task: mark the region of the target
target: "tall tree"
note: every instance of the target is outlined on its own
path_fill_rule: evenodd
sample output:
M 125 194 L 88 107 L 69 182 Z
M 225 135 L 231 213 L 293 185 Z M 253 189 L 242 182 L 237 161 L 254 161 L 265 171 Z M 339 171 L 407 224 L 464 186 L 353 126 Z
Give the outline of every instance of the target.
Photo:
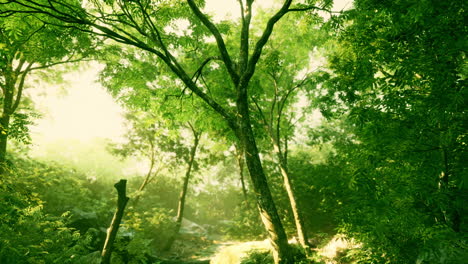
M 0 168 L 3 168 L 6 157 L 7 145 L 9 136 L 15 136 L 14 128 L 10 126 L 11 120 L 16 118 L 17 123 L 23 126 L 25 125 L 25 116 L 17 113 L 23 98 L 24 90 L 27 86 L 27 76 L 35 71 L 47 69 L 59 64 L 74 62 L 81 60 L 89 53 L 90 44 L 89 38 L 80 31 L 76 29 L 66 28 L 57 28 L 44 21 L 39 20 L 27 15 L 12 16 L 0 18 L 0 81 L 1 92 L 0 140 Z
M 223 34 L 228 34 L 232 31 L 214 23 L 200 8 L 201 3 L 197 3 L 193 0 L 170 2 L 165 1 L 156 3 L 148 0 L 122 1 L 118 0 L 110 0 L 103 3 L 98 1 L 89 1 L 84 6 L 74 1 L 44 1 L 15 0 L 2 3 L 0 14 L 5 15 L 12 15 L 19 12 L 32 13 L 39 17 L 44 15 L 65 22 L 70 26 L 79 25 L 87 25 L 93 28 L 90 33 L 103 36 L 124 44 L 134 46 L 155 56 L 192 92 L 200 98 L 208 105 L 228 124 L 245 150 L 245 157 L 262 220 L 269 235 L 274 251 L 275 263 L 293 263 L 293 258 L 290 252 L 286 235 L 271 194 L 263 168 L 251 123 L 251 116 L 249 106 L 249 84 L 254 74 L 263 50 L 270 37 L 277 22 L 289 12 L 302 11 L 314 11 L 324 9 L 313 5 L 319 1 L 307 0 L 307 5 L 301 4 L 293 5 L 293 0 L 284 0 L 279 8 L 269 19 L 260 35 L 255 35 L 251 30 L 253 0 L 238 1 L 241 11 L 239 27 L 237 51 L 227 49 Z M 229 96 L 224 98 L 225 105 L 209 94 L 197 78 L 192 78 L 190 72 L 196 72 L 215 60 L 220 61 L 223 69 L 228 77 L 224 89 Z M 174 34 L 166 29 L 177 19 L 188 22 L 191 30 L 179 35 Z M 215 49 L 203 40 L 208 36 L 213 37 L 216 44 Z M 324 1 L 323 5 L 330 5 L 331 1 Z M 185 57 L 191 57 L 191 60 L 181 61 Z
M 264 52 L 264 62 L 259 66 L 257 77 L 252 85 L 257 88 L 252 95 L 252 100 L 258 113 L 259 118 L 258 122 L 263 124 L 272 147 L 272 151 L 275 155 L 279 170 L 283 178 L 283 184 L 289 200 L 295 224 L 299 242 L 305 249 L 309 249 L 307 232 L 301 210 L 297 200 L 288 166 L 288 143 L 294 135 L 294 122 L 302 118 L 301 114 L 296 113 L 295 104 L 299 99 L 298 91 L 306 92 L 310 88 L 311 74 L 310 64 L 314 64 L 312 53 L 313 48 L 310 43 L 318 45 L 325 40 L 320 31 L 311 27 L 311 16 L 297 15 L 283 20 L 278 29 L 273 35 Z M 298 28 L 296 34 L 289 34 L 288 29 L 294 26 Z M 316 16 L 317 21 L 321 20 Z
M 191 131 L 193 138 L 193 143 L 190 149 L 190 152 L 186 160 L 187 164 L 185 175 L 183 181 L 182 189 L 180 193 L 177 211 L 176 222 L 174 233 L 169 239 L 165 247 L 167 251 L 171 248 L 180 230 L 184 216 L 186 198 L 188 191 L 189 181 L 193 170 L 196 152 L 200 142 L 201 132 L 194 127 L 191 122 L 187 122 L 188 125 Z

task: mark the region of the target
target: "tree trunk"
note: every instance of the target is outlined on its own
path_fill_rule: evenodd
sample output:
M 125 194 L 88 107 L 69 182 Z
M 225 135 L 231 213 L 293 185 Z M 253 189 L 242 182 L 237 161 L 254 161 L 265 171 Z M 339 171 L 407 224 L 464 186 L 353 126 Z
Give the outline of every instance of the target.
M 122 179 L 114 185 L 118 193 L 117 208 L 111 223 L 107 231 L 107 235 L 102 252 L 101 256 L 102 256 L 101 264 L 109 264 L 110 262 L 113 246 L 124 212 L 125 207 L 129 199 L 126 195 L 126 182 L 128 181 Z
M 237 134 L 240 138 L 241 144 L 245 151 L 245 158 L 252 182 L 257 201 L 257 205 L 260 212 L 261 218 L 269 235 L 270 241 L 272 245 L 275 264 L 287 264 L 294 263 L 293 257 L 290 249 L 285 231 L 280 219 L 267 182 L 266 176 L 263 169 L 255 139 L 251 126 L 248 104 L 246 95 L 241 95 L 237 102 L 237 106 L 239 114 L 239 123 L 240 127 Z
M 32 66 L 32 63 L 29 64 L 23 72 L 18 74 L 18 72 L 22 67 L 25 61 L 21 59 L 17 69 L 15 70 L 13 69 L 12 60 L 8 60 L 10 61 L 5 61 L 6 65 L 6 70 L 3 72 L 4 76 L 4 84 L 1 88 L 3 93 L 2 112 L 3 110 L 0 120 L 0 175 L 4 172 L 5 168 L 6 154 L 8 140 L 8 136 L 10 133 L 9 128 L 11 116 L 16 110 L 20 102 L 22 97 L 22 93 L 24 86 L 25 78 Z M 19 82 L 16 88 L 15 88 L 18 78 L 21 74 L 21 77 Z
M 446 210 L 440 209 L 441 213 L 446 224 L 452 228 L 455 232 L 459 233 L 461 229 L 460 230 L 461 220 L 461 216 L 458 208 L 455 203 L 458 190 L 457 191 L 457 187 L 450 187 L 449 182 L 450 184 L 450 177 L 453 175 L 450 169 L 449 156 L 449 151 L 446 147 L 440 146 L 441 150 L 442 157 L 443 163 L 443 169 L 441 175 L 439 186 L 439 190 L 446 193 L 444 194 L 449 197 L 449 201 L 450 205 Z
M 14 88 L 11 84 L 7 84 L 3 90 L 4 94 L 2 110 L 2 114 L 0 118 L 0 173 L 3 173 L 5 166 L 7 146 L 9 132 L 9 128 L 11 116 L 12 111 L 11 110 L 13 102 L 13 94 Z M 7 82 L 14 82 L 8 78 L 7 78 Z
M 176 238 L 179 233 L 182 223 L 184 213 L 186 196 L 190 177 L 196 152 L 199 142 L 199 134 L 195 131 L 191 125 L 190 125 L 192 129 L 194 137 L 194 143 L 191 149 L 188 165 L 184 179 L 183 186 L 179 196 L 179 200 L 176 219 L 176 223 L 173 235 L 169 238 L 166 245 L 164 249 L 165 251 L 170 250 Z
M 244 150 L 239 146 L 237 145 L 235 146 L 236 150 L 236 157 L 239 169 L 239 173 L 242 191 L 243 193 L 245 207 L 250 208 L 248 199 L 246 186 L 245 182 L 244 167 L 245 163 L 244 154 Z
M 5 109 L 2 116 L 0 119 L 0 173 L 2 173 L 4 169 L 6 158 L 7 143 L 8 137 L 8 132 L 10 120 L 10 115 L 5 112 Z
M 304 249 L 308 252 L 310 248 L 306 231 L 304 227 L 304 223 L 302 214 L 298 207 L 296 198 L 289 173 L 288 171 L 286 157 L 282 155 L 283 154 L 279 151 L 279 147 L 276 143 L 274 147 L 279 161 L 279 166 L 284 183 L 284 186 L 287 192 L 293 214 L 299 242 Z
M 138 203 L 139 199 L 141 198 L 142 192 L 149 183 L 153 178 L 151 177 L 153 173 L 154 166 L 155 160 L 154 156 L 152 156 L 151 159 L 150 167 L 146 175 L 144 180 L 137 191 L 132 204 L 135 207 Z M 159 170 L 158 170 L 154 173 L 157 174 Z
M 304 218 L 297 204 L 296 196 L 294 190 L 289 173 L 287 161 L 287 153 L 286 149 L 283 155 L 278 143 L 272 135 L 270 134 L 271 141 L 273 142 L 273 147 L 275 152 L 278 159 L 278 165 L 281 172 L 281 176 L 283 176 L 284 187 L 288 196 L 289 202 L 294 218 L 294 222 L 296 226 L 297 236 L 302 247 L 308 252 L 310 249 L 307 233 L 304 227 Z

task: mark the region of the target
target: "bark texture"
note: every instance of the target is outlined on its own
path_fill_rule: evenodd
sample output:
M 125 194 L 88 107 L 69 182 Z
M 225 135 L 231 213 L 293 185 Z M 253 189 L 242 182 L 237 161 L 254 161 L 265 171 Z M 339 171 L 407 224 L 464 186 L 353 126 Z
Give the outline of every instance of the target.
M 6 153 L 8 136 L 8 132 L 10 119 L 10 115 L 9 115 L 4 112 L 4 113 L 0 119 L 0 173 L 3 172 L 5 164 L 4 165 L 6 158 Z
M 242 190 L 244 199 L 244 203 L 247 208 L 249 208 L 250 207 L 248 199 L 246 183 L 245 182 L 245 175 L 244 171 L 245 163 L 244 151 L 240 146 L 236 145 L 236 158 L 239 169 L 239 174 L 241 185 Z
M 245 159 L 251 178 L 257 202 L 258 207 L 262 221 L 269 235 L 269 238 L 273 248 L 273 255 L 276 264 L 285 264 L 294 263 L 293 257 L 290 249 L 285 231 L 278 213 L 270 191 L 266 176 L 263 169 L 254 135 L 251 126 L 248 103 L 246 98 L 243 100 L 238 100 L 237 104 L 239 113 L 240 113 L 239 122 L 240 127 L 238 135 L 245 150 Z
M 4 96 L 3 100 L 2 113 L 0 119 L 0 172 L 2 172 L 3 166 L 5 166 L 7 146 L 8 139 L 9 133 L 9 128 L 12 111 L 13 102 L 14 94 L 14 83 L 16 78 L 6 78 L 6 83 L 2 90 L 3 90 Z

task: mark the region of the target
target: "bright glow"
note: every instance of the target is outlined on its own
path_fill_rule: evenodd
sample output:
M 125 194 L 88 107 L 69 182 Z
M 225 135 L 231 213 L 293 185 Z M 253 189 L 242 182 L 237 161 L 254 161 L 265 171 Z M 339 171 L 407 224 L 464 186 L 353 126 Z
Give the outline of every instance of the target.
M 240 9 L 239 5 L 238 0 L 206 0 L 206 5 L 203 10 L 204 12 L 213 15 L 214 22 L 218 22 L 222 20 L 236 20 L 240 18 Z M 281 6 L 282 1 L 270 0 L 258 0 L 254 2 L 253 9 L 254 10 L 260 7 L 261 8 L 268 9 L 272 8 L 277 9 Z M 351 8 L 353 0 L 335 0 L 332 10 L 337 11 L 345 10 Z M 321 16 L 328 17 L 328 13 L 320 12 Z
M 339 253 L 345 251 L 343 250 L 349 249 L 358 248 L 362 246 L 362 244 L 358 243 L 353 239 L 349 239 L 347 238 L 342 234 L 336 234 L 330 241 L 330 242 L 319 250 L 318 254 L 325 258 L 326 263 L 337 263 L 334 259 Z
M 218 22 L 222 20 L 236 20 L 240 18 L 240 8 L 238 0 L 207 0 L 205 7 L 203 10 L 204 12 L 213 15 L 214 22 Z M 275 8 L 279 7 L 278 1 L 270 0 L 262 0 L 260 1 L 255 1 L 253 7 L 253 11 L 259 7 L 264 8 Z
M 254 250 L 267 251 L 271 250 L 271 248 L 269 240 L 263 240 L 265 241 L 260 241 L 240 242 L 242 243 L 236 242 L 224 242 L 225 246 L 221 246 L 217 251 L 217 254 L 211 259 L 210 263 L 217 264 L 233 264 L 241 262 L 242 258 L 246 257 L 249 251 Z
M 43 114 L 43 118 L 37 121 L 37 125 L 32 128 L 32 136 L 36 139 L 39 137 L 46 142 L 56 141 L 62 139 L 69 139 L 90 140 L 97 137 L 106 138 L 120 138 L 124 131 L 122 112 L 122 108 L 117 104 L 101 85 L 95 82 L 99 68 L 96 64 L 92 68 L 84 71 L 66 74 L 64 78 L 67 82 L 65 93 L 57 87 L 48 87 L 44 94 L 37 94 L 37 91 L 32 91 L 35 103 Z
M 43 118 L 36 121 L 37 125 L 31 128 L 33 140 L 36 149 L 53 142 L 69 139 L 89 142 L 96 138 L 109 138 L 113 140 L 120 140 L 125 130 L 123 124 L 122 109 L 105 90 L 102 86 L 95 82 L 100 67 L 95 64 L 87 70 L 73 72 L 65 75 L 64 79 L 68 81 L 65 89 L 66 95 L 58 87 L 47 85 L 44 95 L 36 87 L 25 92 L 31 95 L 39 111 L 43 114 Z M 240 15 L 238 0 L 207 0 L 203 11 L 212 15 L 215 21 L 226 19 L 239 19 Z M 277 10 L 281 4 L 281 1 L 269 0 L 256 0 L 253 9 L 255 13 L 256 8 L 273 8 Z M 353 0 L 339 0 L 335 2 L 333 10 L 340 10 L 350 8 Z M 313 113 L 311 123 L 316 123 L 320 118 L 319 113 Z M 182 32 L 187 29 L 187 25 L 180 25 L 174 29 Z

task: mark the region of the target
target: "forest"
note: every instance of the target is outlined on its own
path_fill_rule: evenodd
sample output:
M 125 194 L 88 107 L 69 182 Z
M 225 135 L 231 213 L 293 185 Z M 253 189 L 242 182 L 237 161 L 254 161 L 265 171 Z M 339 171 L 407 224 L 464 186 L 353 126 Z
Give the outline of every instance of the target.
M 349 264 L 353 263 L 414 264 L 463 264 L 468 258 L 467 118 L 467 31 L 466 0 L 349 0 L 255 0 L 0 0 L 0 264 L 47 263 L 262 264 Z M 33 135 L 34 127 L 43 115 L 37 94 L 51 93 L 52 87 L 61 86 L 65 91 L 80 80 L 65 81 L 66 74 L 92 71 L 96 80 L 122 109 L 126 133 L 119 139 L 100 140 L 74 159 L 63 153 L 83 150 L 84 142 L 58 142 L 46 158 L 34 156 L 31 149 L 39 144 Z M 94 126 L 85 120 L 78 125 L 83 128 Z M 139 169 L 128 172 L 125 168 L 131 164 Z M 95 168 L 84 162 L 92 159 Z M 229 15 L 219 15 L 223 8 Z M 83 113 L 90 106 L 82 104 Z M 218 9 L 207 9 L 215 3 Z

